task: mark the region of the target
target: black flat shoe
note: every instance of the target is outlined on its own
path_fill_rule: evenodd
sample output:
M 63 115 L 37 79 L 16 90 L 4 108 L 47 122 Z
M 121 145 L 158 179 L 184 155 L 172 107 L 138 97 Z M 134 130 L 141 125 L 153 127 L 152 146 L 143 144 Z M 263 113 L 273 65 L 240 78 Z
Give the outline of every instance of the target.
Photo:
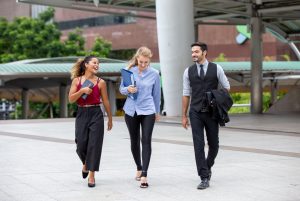
M 82 176 L 84 180 L 88 175 L 89 173 L 89 171 L 86 172 L 82 171 Z
M 148 186 L 148 183 L 141 183 L 140 188 L 148 188 L 149 184 Z

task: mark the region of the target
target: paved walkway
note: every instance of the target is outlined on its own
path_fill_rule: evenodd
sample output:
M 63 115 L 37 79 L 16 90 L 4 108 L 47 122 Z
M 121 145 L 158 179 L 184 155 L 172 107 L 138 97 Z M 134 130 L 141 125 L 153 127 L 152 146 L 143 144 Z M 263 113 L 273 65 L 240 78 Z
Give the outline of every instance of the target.
M 0 201 L 121 201 L 196 201 L 200 200 L 215 201 L 300 201 L 300 114 L 293 115 L 241 115 L 231 116 L 231 122 L 224 128 L 220 128 L 220 151 L 215 164 L 210 188 L 202 191 L 195 189 L 200 181 L 197 175 L 191 136 L 191 129 L 186 131 L 180 125 L 180 119 L 163 117 L 160 123 L 156 124 L 153 135 L 152 156 L 148 174 L 148 180 L 150 185 L 149 189 L 140 189 L 138 182 L 134 180 L 135 168 L 130 151 L 129 138 L 123 118 L 114 117 L 114 129 L 105 135 L 104 144 L 100 168 L 100 172 L 96 174 L 96 187 L 92 189 L 87 187 L 87 180 L 81 179 L 81 164 L 75 152 L 74 135 L 74 119 L 30 120 L 0 121 Z

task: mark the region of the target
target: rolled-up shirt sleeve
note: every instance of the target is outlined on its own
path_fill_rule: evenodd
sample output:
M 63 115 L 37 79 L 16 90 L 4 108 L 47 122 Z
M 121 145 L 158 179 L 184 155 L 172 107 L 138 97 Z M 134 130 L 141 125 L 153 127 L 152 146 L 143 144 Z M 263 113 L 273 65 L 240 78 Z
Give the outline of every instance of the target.
M 129 93 L 127 89 L 129 87 L 125 87 L 123 83 L 123 79 L 122 78 L 119 89 L 120 93 L 124 95 L 128 95 L 128 93 Z
M 190 68 L 186 68 L 183 75 L 183 96 L 190 96 L 191 94 L 190 82 L 188 74 L 188 69 Z
M 224 71 L 222 67 L 218 64 L 217 65 L 217 74 L 218 80 L 222 87 L 226 89 L 230 90 L 230 86 L 227 76 L 226 76 Z

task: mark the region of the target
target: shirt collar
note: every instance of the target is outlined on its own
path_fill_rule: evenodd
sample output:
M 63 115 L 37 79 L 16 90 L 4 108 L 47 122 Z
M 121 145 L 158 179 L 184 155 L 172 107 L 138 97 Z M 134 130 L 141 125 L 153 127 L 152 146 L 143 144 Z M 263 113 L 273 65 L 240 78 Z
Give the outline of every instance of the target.
M 203 64 L 202 62 L 203 67 L 206 68 L 204 67 L 208 66 L 208 62 L 206 58 Z M 197 62 L 196 63 L 196 64 L 199 69 L 201 64 Z
M 142 71 L 142 74 L 144 74 L 148 72 L 150 68 L 150 64 L 146 69 Z M 136 70 L 134 71 L 138 73 L 138 66 L 134 66 L 133 69 Z

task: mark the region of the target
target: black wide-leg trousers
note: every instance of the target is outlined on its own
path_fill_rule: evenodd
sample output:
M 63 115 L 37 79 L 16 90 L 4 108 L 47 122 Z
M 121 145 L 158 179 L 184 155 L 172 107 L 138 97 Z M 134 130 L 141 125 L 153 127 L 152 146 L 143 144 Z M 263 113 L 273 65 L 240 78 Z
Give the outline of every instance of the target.
M 135 113 L 136 114 L 132 117 L 126 114 L 125 115 L 125 121 L 129 131 L 131 144 L 131 151 L 138 170 L 142 170 L 142 176 L 147 176 L 147 171 L 149 166 L 151 155 L 152 150 L 151 146 L 152 134 L 155 121 L 155 114 L 147 115 L 138 115 Z M 142 163 L 141 160 L 140 139 L 140 125 L 141 127 L 142 133 L 141 137 L 142 149 Z
M 193 139 L 194 149 L 197 168 L 198 174 L 201 178 L 201 179 L 208 178 L 209 175 L 209 171 L 214 164 L 216 156 L 217 156 L 219 148 L 219 126 L 217 121 L 212 118 L 210 112 L 198 112 L 190 109 L 189 115 L 191 124 Z M 205 156 L 205 141 L 204 130 L 205 128 L 208 145 L 208 150 L 207 159 Z
M 77 147 L 76 151 L 79 157 L 83 164 L 86 164 L 87 170 L 92 171 L 99 171 L 100 162 L 103 142 L 104 134 L 104 120 L 102 111 L 99 105 L 94 107 L 78 107 L 78 110 L 76 118 L 75 127 L 75 140 Z

